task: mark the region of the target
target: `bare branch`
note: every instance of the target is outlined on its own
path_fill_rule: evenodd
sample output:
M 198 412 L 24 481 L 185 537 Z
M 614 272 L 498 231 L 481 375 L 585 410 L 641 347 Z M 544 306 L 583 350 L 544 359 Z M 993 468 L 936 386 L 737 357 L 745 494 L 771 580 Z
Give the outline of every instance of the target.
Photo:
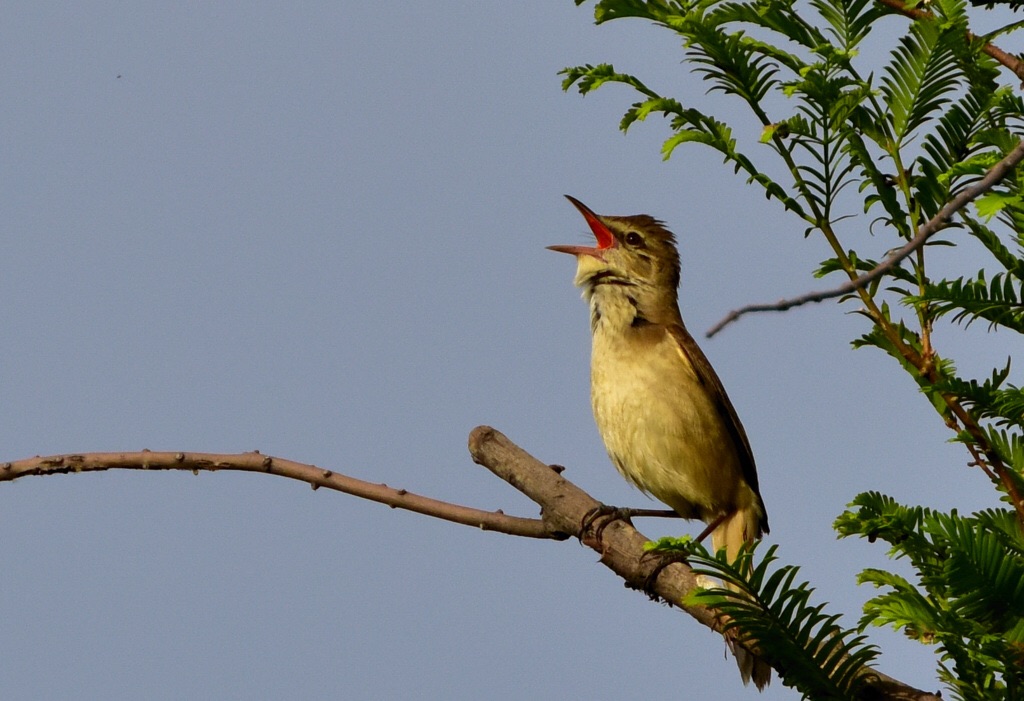
M 1024 139 L 1011 152 L 992 167 L 983 178 L 962 190 L 945 204 L 934 217 L 920 227 L 916 235 L 903 246 L 891 253 L 873 269 L 832 289 L 814 292 L 772 303 L 751 304 L 732 311 L 708 330 L 705 336 L 712 337 L 728 325 L 747 313 L 767 311 L 783 311 L 809 303 L 815 303 L 852 293 L 882 277 L 903 260 L 924 245 L 929 238 L 947 226 L 952 217 L 976 198 L 988 191 L 997 184 L 1024 159 Z
M 0 483 L 26 476 L 113 470 L 187 470 L 193 472 L 227 470 L 272 474 L 308 483 L 315 490 L 322 487 L 402 509 L 461 524 L 517 536 L 536 538 L 565 538 L 547 530 L 542 520 L 509 516 L 500 511 L 490 512 L 437 500 L 379 484 L 364 481 L 315 466 L 261 454 L 257 451 L 239 454 L 224 454 L 140 451 L 142 452 L 73 454 L 34 458 L 0 464 Z

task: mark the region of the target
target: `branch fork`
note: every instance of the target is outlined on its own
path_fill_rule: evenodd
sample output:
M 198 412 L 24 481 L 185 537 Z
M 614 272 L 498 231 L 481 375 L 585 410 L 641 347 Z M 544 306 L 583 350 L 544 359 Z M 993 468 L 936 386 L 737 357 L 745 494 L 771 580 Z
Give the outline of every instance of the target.
M 644 549 L 649 540 L 625 520 L 613 520 L 604 527 L 600 539 L 582 525 L 585 517 L 601 503 L 564 477 L 561 468 L 540 462 L 491 426 L 475 427 L 469 437 L 469 450 L 474 461 L 496 474 L 541 507 L 541 519 L 509 516 L 500 511 L 487 511 L 441 501 L 384 485 L 359 480 L 328 469 L 258 453 L 227 454 L 155 451 L 68 454 L 33 458 L 0 464 L 0 483 L 24 477 L 122 469 L 131 470 L 241 471 L 275 475 L 304 482 L 316 490 L 322 487 L 464 525 L 524 537 L 563 540 L 573 536 L 600 554 L 600 562 L 621 577 L 629 588 L 643 590 L 680 609 L 711 630 L 722 633 L 722 616 L 714 609 L 682 603 L 699 582 L 690 566 L 676 562 L 663 566 Z M 873 699 L 896 699 L 938 701 L 939 697 L 914 688 L 874 670 L 869 670 L 866 692 Z M 667 516 L 664 510 L 630 510 L 637 516 Z

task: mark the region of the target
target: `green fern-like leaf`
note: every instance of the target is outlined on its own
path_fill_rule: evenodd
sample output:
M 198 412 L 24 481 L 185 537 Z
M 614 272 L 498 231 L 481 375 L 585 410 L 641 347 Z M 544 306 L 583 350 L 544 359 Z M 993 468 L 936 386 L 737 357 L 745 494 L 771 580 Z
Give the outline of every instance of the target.
M 747 183 L 757 183 L 763 188 L 767 197 L 778 199 L 789 209 L 803 218 L 807 218 L 800 203 L 775 181 L 760 171 L 748 157 L 738 150 L 730 126 L 693 108 L 685 108 L 676 99 L 663 97 L 630 74 L 617 72 L 611 64 L 589 65 L 565 68 L 561 73 L 565 76 L 562 86 L 565 91 L 576 85 L 581 94 L 585 95 L 609 83 L 626 84 L 647 98 L 643 101 L 635 103 L 627 110 L 619 126 L 625 131 L 638 121 L 643 121 L 653 114 L 669 117 L 673 135 L 665 141 L 662 151 L 664 158 L 669 159 L 678 145 L 686 143 L 702 143 L 720 152 L 727 163 L 731 163 L 736 172 L 744 172 L 748 177 Z
M 926 508 L 904 506 L 891 497 L 874 491 L 859 494 L 836 520 L 833 526 L 840 537 L 860 536 L 872 542 L 882 540 L 890 545 L 889 555 L 896 558 L 907 556 L 920 563 L 937 556 L 934 549 L 921 532 L 921 525 L 930 512 Z
M 816 699 L 854 698 L 865 668 L 876 658 L 879 651 L 855 631 L 839 627 L 839 615 L 825 614 L 825 604 L 812 605 L 810 600 L 814 590 L 805 582 L 796 582 L 799 567 L 789 566 L 775 567 L 777 546 L 770 547 L 757 566 L 751 569 L 752 551 L 744 551 L 735 563 L 728 563 L 723 552 L 714 557 L 700 546 L 695 547 L 689 559 L 696 573 L 720 578 L 731 587 L 699 590 L 691 595 L 689 603 L 713 606 L 730 618 L 727 627 L 742 642 L 755 643 L 765 659 L 779 670 L 783 683 L 799 690 L 805 698 Z
M 711 90 L 739 96 L 752 105 L 758 104 L 771 89 L 777 85 L 778 64 L 762 51 L 763 43 L 749 39 L 742 31 L 728 33 L 706 22 L 694 21 L 688 23 L 684 32 L 690 62 L 695 65 L 694 71 L 713 84 Z
M 1013 550 L 1017 557 L 1024 557 L 1024 535 L 1018 525 L 1015 512 L 1008 509 L 987 509 L 974 514 L 980 527 L 999 535 L 1005 548 Z
M 575 84 L 582 95 L 588 94 L 608 83 L 619 83 L 627 85 L 649 97 L 659 97 L 656 93 L 648 88 L 637 78 L 629 74 L 618 73 L 611 64 L 605 64 L 593 65 L 587 64 L 582 66 L 568 67 L 558 73 L 565 76 L 562 83 L 562 89 L 566 91 Z
M 952 613 L 986 626 L 988 632 L 1004 633 L 1024 619 L 1024 559 L 1007 549 L 1006 544 L 1000 533 L 979 528 L 976 520 L 936 514 L 931 529 L 948 544 L 949 557 L 946 561 L 945 580 L 948 584 Z
M 968 20 L 967 11 L 967 2 L 964 0 L 932 0 L 929 7 L 933 7 L 938 18 L 940 26 L 944 28 L 952 28 L 963 32 L 967 25 Z
M 890 626 L 904 633 L 910 638 L 926 644 L 935 642 L 937 632 L 942 628 L 942 614 L 939 608 L 915 586 L 899 575 L 879 569 L 870 568 L 862 571 L 858 578 L 858 584 L 872 584 L 877 588 L 887 587 L 887 592 L 871 598 L 864 606 L 864 613 L 860 622 L 861 629 L 871 626 L 879 627 Z
M 595 4 L 594 17 L 597 24 L 621 18 L 643 18 L 656 21 L 665 15 L 679 11 L 679 3 L 667 2 L 656 0 L 601 0 Z M 578 6 L 587 0 L 576 0 Z
M 831 209 L 838 195 L 846 185 L 851 184 L 851 177 L 859 164 L 844 143 L 852 132 L 844 127 L 851 114 L 859 110 L 870 91 L 867 85 L 842 74 L 827 62 L 811 65 L 799 79 L 789 82 L 786 89 L 799 98 L 799 113 L 785 122 L 791 131 L 791 140 L 804 157 L 803 162 L 797 164 L 796 169 L 804 186 L 805 196 L 814 201 L 824 220 L 831 220 Z
M 986 222 L 1009 208 L 1016 208 L 1020 209 L 1024 208 L 1024 198 L 1021 194 L 993 191 L 989 191 L 975 200 L 974 204 L 979 216 Z
M 969 410 L 976 419 L 993 421 L 995 426 L 1024 428 L 1024 389 L 1012 385 L 1002 386 L 1010 373 L 1010 360 L 1003 369 L 994 369 L 991 378 L 981 382 L 974 380 L 964 380 L 953 377 L 943 382 L 939 389 L 958 398 L 963 406 Z
M 858 580 L 884 590 L 866 603 L 861 625 L 891 625 L 915 640 L 940 647 L 940 676 L 957 699 L 1012 698 L 1003 695 L 1008 689 L 1020 688 L 1022 653 L 1020 641 L 1024 633 L 1024 540 L 1013 510 L 989 510 L 969 516 L 901 505 L 888 496 L 872 492 L 859 495 L 835 525 L 841 537 L 853 535 L 883 539 L 891 544 L 890 556 L 908 558 L 919 576 L 917 585 L 894 573 L 876 569 L 865 570 Z M 989 442 L 1001 453 L 1016 453 L 1024 460 L 1024 446 L 1017 435 L 989 433 Z
M 1008 274 L 1024 282 L 1024 258 L 1013 253 L 993 230 L 987 226 L 974 220 L 968 220 L 966 224 L 969 232 L 986 247 L 996 260 L 1000 264 L 1005 268 Z
M 878 165 L 878 160 L 862 137 L 863 129 L 847 129 L 844 134 L 843 147 L 847 152 L 853 164 L 860 168 L 862 179 L 861 189 L 868 191 L 865 197 L 864 212 L 869 211 L 875 204 L 881 204 L 886 213 L 885 222 L 894 228 L 898 234 L 904 238 L 910 238 L 909 215 L 901 203 L 892 177 L 882 172 Z
M 986 437 L 993 450 L 997 453 L 1001 461 L 1012 469 L 1010 475 L 1018 479 L 1018 490 L 1024 487 L 1021 476 L 1024 475 L 1024 437 L 1018 432 L 1013 432 L 1003 428 L 990 427 L 986 428 Z
M 920 21 L 912 24 L 908 33 L 901 40 L 882 76 L 882 91 L 891 114 L 892 130 L 901 142 L 924 123 L 933 118 L 950 99 L 950 93 L 958 87 L 962 74 L 955 49 L 965 41 L 963 36 L 950 29 L 944 29 L 936 22 Z
M 848 52 L 854 49 L 868 34 L 879 17 L 893 11 L 872 0 L 811 0 L 811 5 L 829 25 L 829 31 L 833 38 L 835 45 Z
M 978 133 L 989 123 L 989 114 L 998 97 L 998 90 L 993 75 L 986 80 L 979 80 L 971 83 L 966 93 L 947 107 L 936 121 L 934 129 L 925 135 L 922 144 L 923 154 L 916 159 L 915 172 L 920 174 L 914 181 L 916 199 L 922 208 L 922 215 L 927 218 L 934 216 L 959 188 L 959 180 L 972 179 L 981 175 L 992 165 L 984 160 L 992 155 L 977 140 Z
M 628 109 L 620 123 L 620 129 L 625 133 L 636 121 L 643 121 L 652 114 L 661 114 L 665 116 L 678 115 L 683 114 L 684 108 L 676 99 L 660 97 L 655 97 L 634 104 Z
M 1024 281 L 1011 275 L 1000 273 L 993 275 L 991 281 L 986 282 L 984 270 L 980 270 L 975 279 L 961 278 L 927 284 L 922 294 L 908 297 L 906 302 L 914 304 L 927 303 L 936 317 L 950 315 L 953 321 L 968 326 L 978 319 L 988 321 L 990 328 L 1003 327 L 1024 334 Z
M 783 38 L 811 51 L 829 41 L 814 25 L 810 23 L 794 8 L 793 3 L 787 0 L 756 0 L 752 2 L 717 2 L 700 21 L 712 27 L 723 27 L 734 24 L 744 24 L 768 30 Z M 777 45 L 764 42 L 759 45 L 759 50 L 769 55 L 797 75 L 806 65 L 806 61 L 789 52 L 785 52 Z M 680 25 L 674 24 L 673 29 Z

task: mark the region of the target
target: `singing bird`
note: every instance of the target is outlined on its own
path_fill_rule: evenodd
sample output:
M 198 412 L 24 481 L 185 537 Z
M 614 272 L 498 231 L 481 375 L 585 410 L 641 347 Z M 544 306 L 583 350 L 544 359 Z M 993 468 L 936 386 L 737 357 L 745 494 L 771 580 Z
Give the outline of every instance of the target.
M 747 436 L 721 382 L 703 352 L 686 329 L 678 307 L 677 290 L 680 278 L 680 262 L 673 234 L 651 215 L 601 216 L 569 195 L 565 196 L 584 216 L 596 240 L 596 246 L 556 245 L 548 248 L 576 256 L 578 267 L 574 282 L 589 303 L 592 335 L 591 396 L 594 418 L 612 463 L 628 482 L 672 508 L 683 518 L 704 520 L 716 551 L 722 548 L 733 561 L 742 546 L 769 532 L 766 510 L 759 491 L 755 464 Z M 744 683 L 752 679 L 760 690 L 770 680 L 770 667 L 738 646 L 735 651 Z

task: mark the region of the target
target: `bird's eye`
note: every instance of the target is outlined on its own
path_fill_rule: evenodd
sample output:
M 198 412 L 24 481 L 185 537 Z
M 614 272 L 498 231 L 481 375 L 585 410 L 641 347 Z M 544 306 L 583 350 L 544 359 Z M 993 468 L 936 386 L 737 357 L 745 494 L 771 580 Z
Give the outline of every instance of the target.
M 637 246 L 641 244 L 643 240 L 641 236 L 635 231 L 630 231 L 624 236 L 625 243 L 631 246 Z

